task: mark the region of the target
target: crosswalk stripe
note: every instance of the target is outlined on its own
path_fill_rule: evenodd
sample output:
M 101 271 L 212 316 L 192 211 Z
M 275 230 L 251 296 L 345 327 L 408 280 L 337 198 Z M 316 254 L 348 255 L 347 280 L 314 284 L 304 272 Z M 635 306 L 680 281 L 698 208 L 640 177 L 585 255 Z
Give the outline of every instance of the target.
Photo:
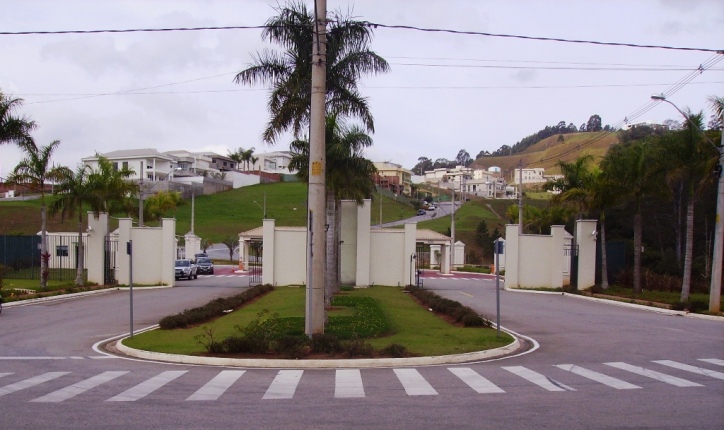
M 718 359 L 699 359 L 699 361 L 703 361 L 708 363 L 717 365 L 724 366 L 724 360 Z
M 0 373 L 0 377 L 2 377 L 12 375 L 12 373 Z
M 505 391 L 498 387 L 488 380 L 470 368 L 448 368 L 449 371 L 459 378 L 479 394 L 498 393 L 504 393 Z
M 634 373 L 643 376 L 651 378 L 662 382 L 680 387 L 685 387 L 702 386 L 701 384 L 695 383 L 690 381 L 665 374 L 641 367 L 631 365 L 621 362 L 611 362 L 609 363 L 603 363 L 609 366 Z
M 502 368 L 535 384 L 549 391 L 557 392 L 562 391 L 575 391 L 575 389 L 548 378 L 541 374 L 521 366 L 512 366 L 508 367 L 502 367 Z
M 35 399 L 31 402 L 60 402 L 76 396 L 97 386 L 126 374 L 129 371 L 108 371 L 100 374 L 64 388 Z
M 16 383 L 5 386 L 0 388 L 0 397 L 5 395 L 41 384 L 55 379 L 68 374 L 71 372 L 48 372 L 41 375 L 23 380 Z
M 403 386 L 407 394 L 412 396 L 423 395 L 438 395 L 437 391 L 432 387 L 416 369 L 393 369 L 396 375 Z
M 654 360 L 653 362 L 666 366 L 690 372 L 706 376 L 709 376 L 717 379 L 724 380 L 724 373 L 694 366 L 689 365 L 669 360 Z
M 291 399 L 293 396 L 303 373 L 303 370 L 280 370 L 263 397 L 263 399 Z
M 564 364 L 555 366 L 561 369 L 566 370 L 578 375 L 617 389 L 640 389 L 641 387 L 616 378 L 571 364 Z
M 153 377 L 105 401 L 135 401 L 148 395 L 170 382 L 188 372 L 186 371 L 166 371 Z
M 216 400 L 237 380 L 246 372 L 243 370 L 224 370 L 186 399 L 188 401 L 205 401 Z
M 360 371 L 359 369 L 336 369 L 335 388 L 335 398 L 350 398 L 365 397 L 365 393 Z

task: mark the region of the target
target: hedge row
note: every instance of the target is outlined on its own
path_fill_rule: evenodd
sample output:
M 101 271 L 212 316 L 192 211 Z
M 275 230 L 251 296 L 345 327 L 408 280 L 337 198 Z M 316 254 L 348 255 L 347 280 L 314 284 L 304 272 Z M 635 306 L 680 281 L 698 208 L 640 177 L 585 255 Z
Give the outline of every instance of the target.
M 466 327 L 491 327 L 490 321 L 482 317 L 472 309 L 463 305 L 459 302 L 441 297 L 434 293 L 414 286 L 407 286 L 406 290 L 434 312 L 450 316 L 457 322 L 461 323 Z
M 159 325 L 161 329 L 168 329 L 185 328 L 189 326 L 204 323 L 224 315 L 224 311 L 237 309 L 246 303 L 256 298 L 264 295 L 272 291 L 274 287 L 268 284 L 253 287 L 237 295 L 231 297 L 214 299 L 205 305 L 195 308 L 187 309 L 180 313 L 164 317 L 160 320 Z

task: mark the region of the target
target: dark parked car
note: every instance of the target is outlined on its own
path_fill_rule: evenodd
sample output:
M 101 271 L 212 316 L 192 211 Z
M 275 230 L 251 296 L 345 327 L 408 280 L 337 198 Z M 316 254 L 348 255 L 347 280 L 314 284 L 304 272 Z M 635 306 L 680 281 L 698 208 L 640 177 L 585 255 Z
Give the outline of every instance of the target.
M 422 215 L 426 215 L 426 211 L 423 209 L 419 209 L 417 213 L 418 216 Z
M 214 265 L 211 259 L 207 257 L 198 257 L 196 260 L 197 269 L 198 273 L 214 274 Z
M 185 278 L 190 279 L 194 278 L 194 279 L 198 278 L 197 266 L 191 260 L 187 259 L 179 259 L 175 261 L 175 275 L 176 279 Z
M 196 253 L 194 256 L 194 261 L 197 261 L 199 258 L 204 257 L 208 257 L 208 255 L 207 254 L 202 252 L 203 253 Z

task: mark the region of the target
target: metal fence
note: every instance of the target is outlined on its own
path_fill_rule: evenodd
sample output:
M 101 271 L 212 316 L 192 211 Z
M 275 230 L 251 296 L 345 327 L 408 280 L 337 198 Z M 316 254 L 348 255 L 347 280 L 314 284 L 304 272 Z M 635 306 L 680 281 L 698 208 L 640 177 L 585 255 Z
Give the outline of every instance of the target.
M 40 279 L 41 256 L 40 251 L 41 236 L 37 235 L 29 236 L 0 235 L 0 264 L 11 268 L 5 276 L 9 279 Z M 64 281 L 75 279 L 78 254 L 78 236 L 74 234 L 49 234 L 47 238 L 49 258 L 48 262 L 49 272 L 48 279 Z M 87 240 L 84 236 L 84 246 L 87 251 Z

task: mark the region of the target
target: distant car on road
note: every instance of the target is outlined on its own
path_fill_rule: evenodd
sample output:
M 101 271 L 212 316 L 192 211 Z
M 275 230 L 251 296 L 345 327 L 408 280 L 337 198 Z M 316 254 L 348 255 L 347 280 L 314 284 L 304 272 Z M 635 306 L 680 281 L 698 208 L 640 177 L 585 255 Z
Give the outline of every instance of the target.
M 214 265 L 211 259 L 207 257 L 200 257 L 196 259 L 197 272 L 201 274 L 207 273 L 205 274 L 214 274 Z
M 426 211 L 423 209 L 419 209 L 417 213 L 418 216 L 425 215 L 426 215 Z
M 437 208 L 434 204 L 430 204 L 427 208 L 428 211 L 431 211 L 436 209 Z
M 195 261 L 202 257 L 208 257 L 208 254 L 204 252 L 200 253 L 196 253 L 194 256 L 194 261 Z
M 198 278 L 198 270 L 197 265 L 188 259 L 178 259 L 175 263 L 175 279 L 186 278 L 190 280 Z

